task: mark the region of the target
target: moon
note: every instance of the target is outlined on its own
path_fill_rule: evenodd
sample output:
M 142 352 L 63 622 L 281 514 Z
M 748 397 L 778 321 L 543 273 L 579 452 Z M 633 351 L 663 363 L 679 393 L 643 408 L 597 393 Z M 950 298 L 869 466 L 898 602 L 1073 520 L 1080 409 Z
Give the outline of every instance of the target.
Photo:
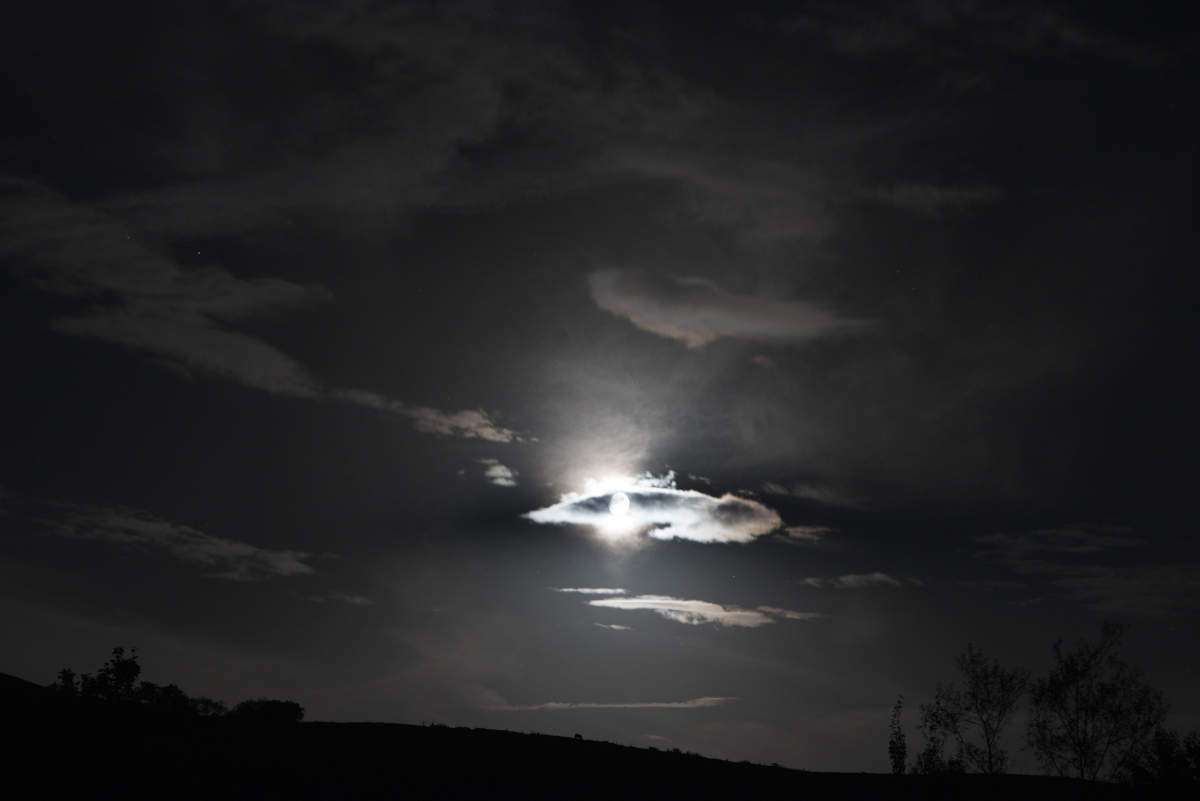
M 630 506 L 630 501 L 628 495 L 623 492 L 615 492 L 610 499 L 609 509 L 610 513 L 615 516 L 622 516 L 628 513 Z

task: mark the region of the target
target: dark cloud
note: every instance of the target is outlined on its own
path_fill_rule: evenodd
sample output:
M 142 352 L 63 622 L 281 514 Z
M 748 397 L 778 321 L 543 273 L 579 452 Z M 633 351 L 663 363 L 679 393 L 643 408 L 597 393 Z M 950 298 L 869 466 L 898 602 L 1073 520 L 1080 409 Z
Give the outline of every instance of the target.
M 906 582 L 882 572 L 876 571 L 871 573 L 859 574 L 849 574 L 828 578 L 811 577 L 802 579 L 802 583 L 808 586 L 819 588 L 850 589 L 860 589 L 874 587 L 903 587 Z M 920 585 L 919 581 L 909 579 L 908 584 Z
M 819 338 L 856 331 L 866 325 L 863 321 L 848 319 L 809 303 L 729 293 L 707 279 L 695 277 L 661 277 L 629 271 L 603 270 L 590 273 L 588 280 L 593 299 L 600 308 L 614 315 L 626 318 L 637 327 L 660 336 L 677 340 L 692 348 L 699 348 L 722 337 L 784 345 L 796 345 Z
M 864 199 L 896 207 L 918 214 L 935 217 L 944 212 L 953 211 L 996 201 L 1002 194 L 998 188 L 986 186 L 971 186 L 961 187 L 906 183 L 880 187 L 865 191 L 861 195 Z
M 80 506 L 69 506 L 61 519 L 49 521 L 50 529 L 59 536 L 75 539 L 100 541 L 131 547 L 163 550 L 178 559 L 200 565 L 211 570 L 206 574 L 215 578 L 244 581 L 312 574 L 317 571 L 307 562 L 314 556 L 303 551 L 266 549 L 247 543 L 211 535 L 188 526 L 163 520 L 143 511 L 133 509 Z

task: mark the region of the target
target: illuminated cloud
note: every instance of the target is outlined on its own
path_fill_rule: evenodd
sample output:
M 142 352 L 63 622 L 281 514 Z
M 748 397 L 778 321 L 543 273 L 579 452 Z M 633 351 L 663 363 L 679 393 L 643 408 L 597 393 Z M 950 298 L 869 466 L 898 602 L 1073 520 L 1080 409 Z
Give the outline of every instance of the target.
M 636 702 L 614 703 L 592 702 L 548 702 L 531 705 L 502 705 L 490 707 L 497 711 L 554 711 L 577 710 L 628 709 L 671 709 L 675 710 L 709 708 L 739 700 L 735 697 L 701 697 L 680 701 Z
M 410 418 L 418 430 L 440 436 L 454 436 L 470 439 L 477 438 L 499 443 L 508 443 L 520 439 L 515 432 L 498 424 L 487 412 L 477 409 L 471 409 L 452 412 L 426 407 L 411 407 L 401 402 L 373 392 L 353 389 L 333 389 L 328 392 L 329 396 L 347 402 Z
M 588 479 L 583 492 L 563 494 L 557 504 L 526 513 L 524 517 L 538 523 L 591 525 L 600 533 L 612 539 L 624 539 L 644 530 L 652 539 L 683 539 L 707 543 L 746 543 L 780 528 L 783 522 L 775 511 L 758 502 L 729 494 L 715 497 L 693 490 L 682 490 L 675 487 L 674 472 L 664 476 L 612 477 L 600 480 Z M 621 495 L 628 499 L 627 509 L 621 499 Z
M 619 631 L 628 631 L 633 630 L 632 627 L 616 624 L 608 624 L 599 622 L 595 622 L 594 625 L 610 630 Z
M 782 301 L 765 297 L 733 294 L 700 277 L 661 277 L 632 271 L 602 270 L 589 274 L 588 280 L 592 298 L 599 308 L 628 320 L 642 330 L 679 341 L 692 348 L 701 347 L 721 337 L 772 343 L 797 345 L 817 338 L 862 328 L 862 321 L 851 320 L 804 301 Z
M 858 499 L 827 485 L 808 482 L 798 482 L 789 487 L 776 482 L 766 482 L 763 486 L 763 492 L 768 494 L 816 502 L 824 505 L 851 508 L 861 508 L 864 504 Z
M 833 532 L 832 528 L 819 526 L 787 526 L 783 530 L 781 539 L 796 544 L 814 544 L 821 541 L 826 535 Z
M 904 582 L 887 574 L 878 571 L 866 574 L 851 574 L 830 578 L 820 578 L 812 577 L 803 579 L 802 583 L 812 587 L 820 588 L 857 589 L 880 586 L 887 586 L 896 587 L 903 586 Z
M 517 487 L 516 472 L 493 458 L 482 458 L 477 460 L 481 464 L 485 465 L 484 476 L 494 485 L 506 487 Z
M 600 595 L 621 595 L 627 591 L 620 588 L 600 588 L 580 587 L 578 588 L 553 588 L 555 592 Z
M 313 555 L 302 551 L 265 549 L 248 543 L 213 536 L 189 527 L 160 519 L 143 511 L 125 508 L 109 508 L 73 506 L 69 516 L 53 525 L 54 532 L 64 537 L 102 541 L 135 547 L 160 549 L 179 559 L 212 568 L 211 577 L 242 581 L 308 574 L 316 572 L 306 561 Z
M 822 613 L 810 612 L 803 612 L 776 607 L 768 606 L 759 606 L 757 609 L 768 614 L 790 620 L 799 620 L 804 621 L 818 619 L 826 616 Z
M 657 595 L 643 595 L 632 597 L 607 598 L 588 601 L 589 605 L 627 611 L 650 611 L 674 621 L 690 625 L 701 625 L 711 623 L 723 626 L 753 628 L 775 622 L 772 616 L 793 620 L 808 620 L 823 616 L 817 613 L 806 613 L 766 606 L 761 606 L 754 610 L 697 600 L 689 600 Z

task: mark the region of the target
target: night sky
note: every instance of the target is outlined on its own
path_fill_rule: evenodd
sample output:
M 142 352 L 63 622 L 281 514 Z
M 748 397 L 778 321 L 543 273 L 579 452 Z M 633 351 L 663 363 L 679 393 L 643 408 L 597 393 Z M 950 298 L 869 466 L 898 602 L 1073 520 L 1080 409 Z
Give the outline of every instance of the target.
M 380 3 L 31 3 L 9 10 L 0 31 L 0 353 L 5 371 L 0 464 L 0 670 L 47 683 L 62 666 L 94 671 L 115 645 L 138 646 L 146 678 L 231 702 L 261 696 L 299 700 L 310 719 L 429 722 L 565 734 L 820 770 L 887 770 L 887 713 L 902 692 L 913 751 L 917 712 L 969 641 L 1009 664 L 1045 671 L 1055 639 L 1097 635 L 1104 619 L 1129 624 L 1124 655 L 1168 696 L 1173 727 L 1200 727 L 1200 554 L 1194 520 L 1196 113 L 1194 21 L 1148 5 L 941 2 L 702 4 Z

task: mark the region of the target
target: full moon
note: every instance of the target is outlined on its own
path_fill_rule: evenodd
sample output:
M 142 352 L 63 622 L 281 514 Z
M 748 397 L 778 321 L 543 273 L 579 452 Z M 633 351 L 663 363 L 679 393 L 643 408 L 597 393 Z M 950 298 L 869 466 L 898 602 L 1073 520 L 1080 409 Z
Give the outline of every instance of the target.
M 622 516 L 626 514 L 630 507 L 630 500 L 626 493 L 622 492 L 616 492 L 611 498 L 609 506 L 610 513 L 615 516 Z

